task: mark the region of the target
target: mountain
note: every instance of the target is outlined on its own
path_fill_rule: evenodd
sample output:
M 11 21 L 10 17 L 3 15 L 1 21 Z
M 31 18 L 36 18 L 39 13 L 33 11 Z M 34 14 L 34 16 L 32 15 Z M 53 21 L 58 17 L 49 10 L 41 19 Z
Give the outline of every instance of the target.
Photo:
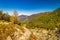
M 19 18 L 19 20 L 24 21 L 22 22 L 28 21 L 28 17 L 30 16 L 24 15 L 20 15 Z
M 60 11 L 60 7 L 58 8 L 57 9 L 52 11 L 53 12 L 44 12 L 35 14 L 29 15 L 31 16 L 24 15 L 20 15 L 19 18 L 21 21 L 25 22 L 35 18 L 35 17 L 39 17 L 37 16 L 41 17 L 47 15 L 51 15 L 52 16 L 56 14 L 57 12 L 59 16 Z

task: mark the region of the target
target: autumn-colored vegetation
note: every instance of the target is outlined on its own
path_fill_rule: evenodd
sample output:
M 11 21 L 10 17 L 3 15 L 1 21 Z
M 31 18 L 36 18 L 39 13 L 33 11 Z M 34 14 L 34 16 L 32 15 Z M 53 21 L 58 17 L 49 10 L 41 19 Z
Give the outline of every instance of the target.
M 4 12 L 0 11 L 0 20 L 5 20 L 3 21 L 11 22 L 15 24 L 21 25 L 20 19 L 19 21 L 15 16 L 11 16 L 7 13 L 2 13 Z

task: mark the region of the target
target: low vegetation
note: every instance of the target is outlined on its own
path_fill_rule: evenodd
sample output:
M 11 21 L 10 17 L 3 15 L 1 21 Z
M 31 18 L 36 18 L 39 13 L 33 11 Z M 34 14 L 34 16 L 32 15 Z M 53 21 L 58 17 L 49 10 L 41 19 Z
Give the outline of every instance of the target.
M 60 27 L 60 8 L 57 9 L 51 12 L 47 12 L 36 14 L 31 15 L 30 18 L 29 22 L 27 24 L 29 28 L 36 28 L 34 27 L 41 28 L 50 29 L 54 29 Z
M 45 38 L 46 40 L 49 39 L 50 40 L 52 39 L 52 40 L 54 40 L 59 38 L 60 39 L 60 29 L 59 30 L 53 30 L 57 28 L 60 28 L 60 8 L 57 9 L 51 12 L 38 13 L 38 14 L 34 14 L 29 17 L 29 20 L 25 22 L 23 22 L 16 18 L 15 16 L 11 16 L 8 13 L 4 13 L 2 11 L 0 11 L 0 40 L 7 40 L 7 37 L 11 37 L 12 40 L 14 40 L 17 39 L 21 37 L 21 34 L 23 34 L 26 31 L 23 28 L 25 27 L 25 29 L 27 29 L 27 32 L 25 33 L 27 36 L 29 35 L 29 36 L 32 36 L 29 38 L 29 40 L 36 40 L 37 39 L 37 40 L 40 40 L 40 39 L 45 40 L 43 38 Z M 31 35 L 28 34 L 27 32 L 30 32 L 31 33 Z M 27 29 L 27 28 L 31 28 L 31 29 Z M 32 28 L 34 28 L 33 30 Z M 48 30 L 45 30 L 48 29 Z M 28 27 L 26 28 L 26 27 Z M 21 32 L 21 31 L 23 31 Z M 22 32 L 24 32 L 22 33 Z M 25 38 L 24 36 L 23 36 Z M 41 38 L 41 37 L 43 37 Z M 15 33 L 16 32 L 16 33 Z M 15 33 L 15 34 L 14 33 Z M 21 33 L 21 34 L 20 33 Z M 13 35 L 14 34 L 14 35 Z M 28 34 L 28 35 L 27 35 Z M 9 39 L 9 38 L 8 39 Z M 27 39 L 28 39 L 28 38 Z

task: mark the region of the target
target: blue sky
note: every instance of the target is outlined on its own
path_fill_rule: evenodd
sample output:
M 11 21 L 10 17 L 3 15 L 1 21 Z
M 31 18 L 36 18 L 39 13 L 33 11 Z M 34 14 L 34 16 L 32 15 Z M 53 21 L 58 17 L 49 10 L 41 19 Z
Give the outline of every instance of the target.
M 28 15 L 29 15 L 41 12 L 51 11 L 59 7 L 60 7 L 60 0 L 0 0 L 0 10 L 3 10 L 3 12 L 8 12 L 10 14 L 14 13 L 13 12 L 13 10 L 17 10 L 17 11 L 21 16 L 21 14 Z

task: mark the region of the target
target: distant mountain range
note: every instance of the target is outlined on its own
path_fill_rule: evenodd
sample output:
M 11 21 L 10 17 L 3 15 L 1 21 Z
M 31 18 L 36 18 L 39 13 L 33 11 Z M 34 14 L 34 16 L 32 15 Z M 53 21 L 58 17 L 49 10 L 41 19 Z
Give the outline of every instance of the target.
M 25 15 L 21 15 L 20 14 L 19 19 L 24 22 L 27 21 L 31 20 L 32 19 L 35 17 L 41 16 L 40 17 L 44 15 L 51 14 L 53 14 L 53 12 L 56 13 L 54 12 L 60 13 L 60 7 L 58 8 L 57 9 L 52 11 L 52 13 L 50 12 L 44 12 L 35 14 L 29 15 L 31 16 Z
M 25 15 L 21 15 L 20 14 L 19 19 L 24 22 L 27 21 L 29 16 Z

